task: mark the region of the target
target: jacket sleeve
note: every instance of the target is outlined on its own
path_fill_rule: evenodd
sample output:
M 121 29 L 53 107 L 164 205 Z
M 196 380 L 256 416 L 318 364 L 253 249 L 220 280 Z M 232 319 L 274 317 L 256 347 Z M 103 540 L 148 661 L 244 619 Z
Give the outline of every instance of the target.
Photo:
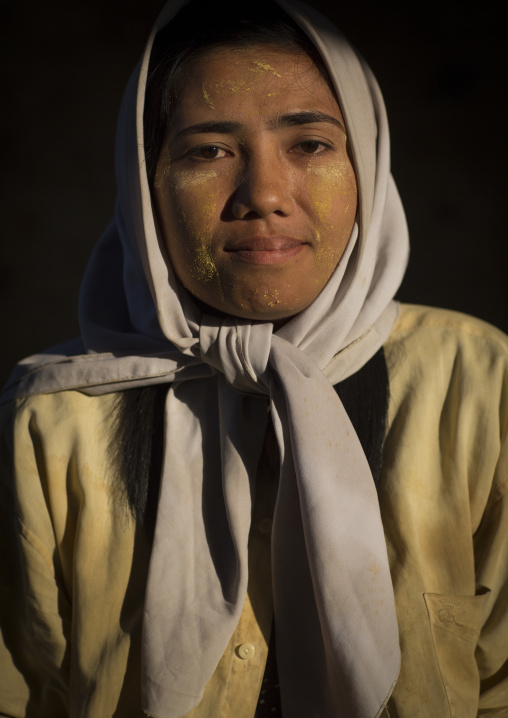
M 70 602 L 59 579 L 55 562 L 56 550 L 49 509 L 40 476 L 44 469 L 44 456 L 33 437 L 33 428 L 28 421 L 20 421 L 14 403 L 1 407 L 0 420 L 0 625 L 1 629 L 0 650 L 0 715 L 18 718 L 59 718 L 67 715 L 68 675 L 67 638 L 70 621 Z M 31 526 L 20 503 L 20 488 L 25 496 L 30 495 L 31 512 L 35 520 Z
M 492 589 L 487 601 L 485 618 L 478 644 L 476 654 L 481 683 L 478 716 L 508 716 L 508 535 L 508 495 L 496 499 L 486 512 L 475 538 L 475 547 L 479 561 L 478 584 Z
M 490 589 L 485 611 L 484 620 L 476 652 L 476 656 L 481 684 L 478 716 L 508 717 L 508 411 L 508 388 L 501 396 L 501 410 L 500 433 L 504 438 L 493 484 L 493 489 L 481 522 L 474 538 L 477 585 Z

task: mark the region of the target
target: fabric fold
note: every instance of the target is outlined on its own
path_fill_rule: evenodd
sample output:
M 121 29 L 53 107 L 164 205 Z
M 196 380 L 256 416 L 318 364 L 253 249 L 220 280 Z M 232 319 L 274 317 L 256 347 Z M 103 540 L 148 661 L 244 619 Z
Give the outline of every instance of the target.
M 316 708 L 315 696 L 322 697 L 319 716 L 375 716 L 386 701 L 398 674 L 400 653 L 392 587 L 380 514 L 372 475 L 355 430 L 332 386 L 312 362 L 291 346 L 272 352 L 271 362 L 277 375 L 285 378 L 283 388 L 277 381 L 272 399 L 272 410 L 279 446 L 285 447 L 273 531 L 273 580 L 281 688 L 284 714 L 291 716 L 314 715 Z M 305 645 L 310 655 L 299 649 L 298 643 Z M 302 643 L 300 630 L 303 625 L 306 636 Z M 295 641 L 295 625 L 299 637 Z
M 165 455 L 154 544 L 151 558 L 143 625 L 143 696 L 145 712 L 158 716 L 183 716 L 197 704 L 239 620 L 246 594 L 248 575 L 248 539 L 255 477 L 267 424 L 266 401 L 237 393 L 220 375 L 211 380 L 176 383 L 167 396 L 165 419 Z M 203 403 L 217 420 L 203 424 L 200 420 Z

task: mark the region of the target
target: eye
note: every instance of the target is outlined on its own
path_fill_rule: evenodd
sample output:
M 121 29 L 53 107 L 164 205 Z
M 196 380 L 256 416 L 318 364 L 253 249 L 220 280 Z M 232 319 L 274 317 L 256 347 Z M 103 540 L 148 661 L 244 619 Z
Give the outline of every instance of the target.
M 316 140 L 306 140 L 296 145 L 295 150 L 301 152 L 306 155 L 315 155 L 323 153 L 330 149 L 330 146 L 320 141 Z
M 191 156 L 199 160 L 212 160 L 219 159 L 226 156 L 227 152 L 223 149 L 217 146 L 213 145 L 205 145 L 193 149 L 190 153 Z

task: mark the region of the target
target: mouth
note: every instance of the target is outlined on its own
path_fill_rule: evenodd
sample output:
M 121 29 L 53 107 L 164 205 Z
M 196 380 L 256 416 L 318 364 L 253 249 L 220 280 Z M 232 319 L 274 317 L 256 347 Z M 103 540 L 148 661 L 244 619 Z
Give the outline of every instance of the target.
M 259 235 L 250 237 L 246 239 L 239 240 L 224 248 L 225 252 L 234 255 L 234 258 L 242 262 L 254 264 L 274 264 L 286 261 L 298 255 L 309 242 L 297 239 L 287 236 L 282 235 L 270 236 L 263 236 Z

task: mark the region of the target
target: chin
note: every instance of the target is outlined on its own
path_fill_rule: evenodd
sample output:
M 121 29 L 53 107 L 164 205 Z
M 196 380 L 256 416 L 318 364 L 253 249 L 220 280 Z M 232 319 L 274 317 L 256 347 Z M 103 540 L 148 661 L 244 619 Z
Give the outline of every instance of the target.
M 224 300 L 214 301 L 210 301 L 203 295 L 200 297 L 195 294 L 193 294 L 195 300 L 203 312 L 213 316 L 224 317 L 234 317 L 256 322 L 272 322 L 279 326 L 303 310 L 304 307 L 296 307 L 288 306 L 289 302 L 284 302 L 276 298 L 264 297 L 259 298 L 255 297 L 248 301 L 230 301 Z

